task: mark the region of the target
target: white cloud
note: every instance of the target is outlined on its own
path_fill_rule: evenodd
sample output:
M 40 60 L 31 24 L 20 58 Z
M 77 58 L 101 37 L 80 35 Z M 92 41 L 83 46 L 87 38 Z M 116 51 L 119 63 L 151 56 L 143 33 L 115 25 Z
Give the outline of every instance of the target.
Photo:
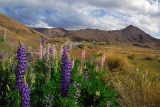
M 33 26 L 36 27 L 63 27 L 67 29 L 71 29 L 92 28 L 96 28 L 106 30 L 114 30 L 123 28 L 131 24 L 138 27 L 146 32 L 151 33 L 149 34 L 155 35 L 160 32 L 160 6 L 157 1 L 151 0 L 113 0 L 60 0 L 1 0 L 0 3 L 0 12 L 5 14 L 27 25 Z M 7 7 L 11 8 L 9 12 L 4 11 L 3 7 Z M 106 13 L 100 13 L 100 11 L 94 11 L 96 10 L 102 10 Z M 18 7 L 16 6 L 20 6 L 25 7 L 22 9 L 16 8 Z M 45 10 L 49 10 L 50 14 L 46 14 Z M 95 17 L 98 16 L 99 14 L 99 17 Z

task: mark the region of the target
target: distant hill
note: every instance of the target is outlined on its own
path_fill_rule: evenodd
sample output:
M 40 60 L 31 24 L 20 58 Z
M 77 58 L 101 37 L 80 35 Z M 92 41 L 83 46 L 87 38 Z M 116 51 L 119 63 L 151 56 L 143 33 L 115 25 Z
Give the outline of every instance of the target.
M 6 38 L 14 38 L 15 41 L 18 41 L 20 38 L 21 40 L 24 44 L 26 44 L 31 46 L 35 46 L 37 47 L 41 41 L 43 37 L 46 37 L 46 42 L 62 42 L 66 41 L 62 38 L 52 38 L 48 37 L 45 35 L 41 33 L 40 32 L 40 31 L 35 30 L 19 22 L 0 13 L 0 37 L 4 37 L 2 36 L 6 35 Z M 49 30 L 46 28 L 44 28 L 44 30 Z M 40 30 L 42 30 L 41 28 Z M 19 42 L 15 42 L 17 43 Z
M 54 28 L 50 29 L 34 28 L 36 30 L 49 37 L 54 38 L 66 38 L 73 41 L 87 41 L 104 42 L 108 42 L 112 44 L 131 44 L 135 46 L 140 46 L 150 48 L 148 47 L 155 46 L 159 46 L 160 42 L 160 40 L 155 38 L 154 38 L 140 29 L 132 25 L 129 25 L 129 26 L 125 28 L 120 30 L 108 31 L 96 29 L 92 29 L 86 28 L 88 29 L 74 30 L 66 30 L 62 28 Z
M 6 29 L 6 36 L 10 38 L 20 39 L 24 40 L 22 39 L 37 40 L 41 40 L 44 35 L 37 31 L 19 22 L 0 13 L 0 25 L 1 33 L 3 33 L 4 35 Z

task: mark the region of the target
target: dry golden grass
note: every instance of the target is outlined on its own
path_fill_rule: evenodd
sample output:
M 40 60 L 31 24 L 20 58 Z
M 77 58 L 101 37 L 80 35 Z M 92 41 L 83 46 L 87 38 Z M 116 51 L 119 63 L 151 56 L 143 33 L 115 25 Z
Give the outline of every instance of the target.
M 124 71 L 128 70 L 128 68 L 132 65 L 130 65 L 128 60 L 125 56 L 114 54 L 106 54 L 106 62 L 110 71 L 114 72 L 115 71 Z
M 127 59 L 135 59 L 136 54 L 135 56 L 135 54 L 130 54 L 126 56 L 129 58 Z
M 120 95 L 119 104 L 123 107 L 148 107 L 146 106 L 153 107 L 159 107 L 160 105 L 160 86 L 160 82 L 157 77 L 156 81 L 154 81 L 150 80 L 149 75 L 146 74 L 141 71 L 140 71 L 137 73 L 133 72 L 128 75 L 116 75 L 112 81 L 112 83 L 114 87 L 118 92 Z

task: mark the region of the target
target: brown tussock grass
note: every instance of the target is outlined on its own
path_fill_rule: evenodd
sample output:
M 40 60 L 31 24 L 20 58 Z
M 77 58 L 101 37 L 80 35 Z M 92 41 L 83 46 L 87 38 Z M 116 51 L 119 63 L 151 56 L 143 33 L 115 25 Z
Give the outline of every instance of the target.
M 113 54 L 106 54 L 106 63 L 108 66 L 109 70 L 113 71 L 111 72 L 118 71 L 125 71 L 130 67 L 132 66 L 130 65 L 128 59 L 124 56 L 112 53 Z
M 160 84 L 158 79 L 158 77 L 156 81 L 151 81 L 148 76 L 149 76 L 142 72 L 135 73 L 131 72 L 133 73 L 129 73 L 129 75 L 116 75 L 115 79 L 112 82 L 114 87 L 118 92 L 120 94 L 120 98 L 118 102 L 122 107 L 159 107 L 160 105 Z

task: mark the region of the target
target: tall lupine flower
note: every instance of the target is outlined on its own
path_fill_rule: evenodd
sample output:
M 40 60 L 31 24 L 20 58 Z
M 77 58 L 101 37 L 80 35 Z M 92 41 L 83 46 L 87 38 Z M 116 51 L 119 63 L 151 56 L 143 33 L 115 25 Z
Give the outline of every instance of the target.
M 31 51 L 30 56 L 30 61 L 33 61 L 33 53 Z
M 101 70 L 103 68 L 105 61 L 105 54 L 104 54 L 101 61 Z
M 52 49 L 53 47 L 53 57 L 55 60 L 56 54 L 56 49 L 54 43 Z
M 29 107 L 30 105 L 30 87 L 29 89 L 28 85 L 26 81 L 24 81 L 22 87 L 22 91 L 20 92 L 22 92 L 21 105 L 23 107 Z
M 12 38 L 8 39 L 12 42 L 14 42 L 14 38 Z
M 79 72 L 79 75 L 83 74 L 82 73 L 82 67 Z
M 44 48 L 45 40 L 47 38 L 43 37 L 42 41 L 42 45 Z
M 139 68 L 136 69 L 137 73 L 137 76 L 139 76 Z
M 82 61 L 86 60 L 85 59 L 85 50 L 83 50 L 82 53 Z
M 53 49 L 50 45 L 49 47 L 49 52 L 52 53 L 53 53 Z
M 22 44 L 20 42 L 19 48 L 17 52 L 18 65 L 16 66 L 18 67 L 16 75 L 16 87 L 15 88 L 19 90 L 17 91 L 21 91 L 23 82 L 25 80 L 23 80 L 25 73 L 27 65 L 27 56 L 26 51 Z
M 61 43 L 60 55 L 62 55 L 63 51 L 63 45 Z
M 145 75 L 147 76 L 148 74 L 148 70 L 147 70 Z
M 28 46 L 28 51 L 31 51 L 32 47 L 30 46 Z
M 39 55 L 39 60 L 43 59 L 42 58 L 42 44 L 40 44 Z
M 49 61 L 50 51 L 50 47 L 51 47 L 49 43 L 48 46 L 46 56 L 46 61 L 48 62 Z
M 88 77 L 88 71 L 85 71 L 85 79 L 89 78 Z
M 73 58 L 72 63 L 72 69 L 74 66 L 75 60 Z
M 68 97 L 70 86 L 70 77 L 71 73 L 70 75 L 72 67 L 71 66 L 71 62 L 68 55 L 68 48 L 64 48 L 63 54 L 62 57 L 62 65 L 61 80 L 62 80 L 61 83 L 61 91 L 63 98 Z
M 69 46 L 69 50 L 71 53 L 72 49 L 72 44 L 70 44 Z
M 98 70 L 98 62 L 96 62 L 96 73 Z

